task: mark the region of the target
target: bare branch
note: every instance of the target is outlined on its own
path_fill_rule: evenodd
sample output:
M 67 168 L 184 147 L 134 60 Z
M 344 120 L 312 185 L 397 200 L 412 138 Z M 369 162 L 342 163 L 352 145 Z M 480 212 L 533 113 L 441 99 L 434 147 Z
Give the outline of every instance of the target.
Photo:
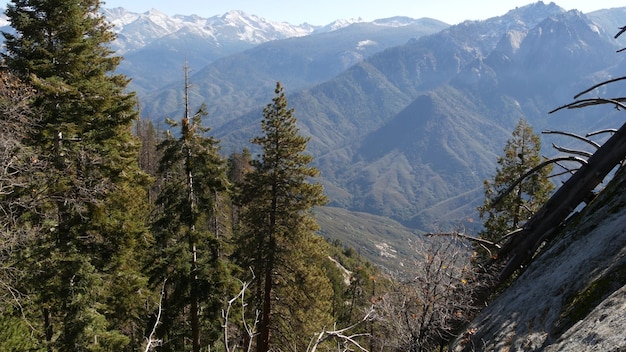
M 626 102 L 626 98 L 602 99 L 604 98 L 594 98 L 590 99 L 586 99 L 578 100 L 574 102 L 564 105 L 553 110 L 548 113 L 551 114 L 558 111 L 564 109 L 572 109 L 581 108 L 589 106 L 607 104 L 613 104 L 616 108 L 621 109 L 626 109 L 626 106 L 621 102 Z
M 596 135 L 605 133 L 609 133 L 613 134 L 617 132 L 617 129 L 602 129 L 604 130 L 600 130 L 588 133 L 585 135 L 588 137 Z
M 252 280 L 245 282 L 240 280 L 241 288 L 237 295 L 228 301 L 226 309 L 222 311 L 223 325 L 222 323 L 223 333 L 223 341 L 226 352 L 233 352 L 237 349 L 238 345 L 230 346 L 229 325 L 230 312 L 232 307 L 235 302 L 240 301 L 241 307 L 241 322 L 247 335 L 247 339 L 248 343 L 244 351 L 248 352 L 252 350 L 252 345 L 254 338 L 257 334 L 256 327 L 259 321 L 260 314 L 259 310 L 255 311 L 255 317 L 253 323 L 247 323 L 245 315 L 245 309 L 247 306 L 245 299 L 245 294 L 255 277 L 254 273 L 251 269 L 252 273 Z
M 577 168 L 573 168 L 567 167 L 562 163 L 557 161 L 555 164 L 564 170 L 563 172 L 552 174 L 549 176 L 548 175 L 549 178 L 556 177 L 569 173 L 569 174 L 573 174 L 579 169 Z
M 453 236 L 468 240 L 474 242 L 489 246 L 493 248 L 499 248 L 501 247 L 497 244 L 493 242 L 480 238 L 468 235 L 463 233 L 457 232 L 452 232 L 450 233 L 428 233 L 423 235 L 426 236 L 430 237 L 439 236 Z
M 306 352 L 315 352 L 320 344 L 331 339 L 336 339 L 340 341 L 349 343 L 353 345 L 363 352 L 368 352 L 368 350 L 359 344 L 356 338 L 365 336 L 369 336 L 369 334 L 363 333 L 359 333 L 351 335 L 347 335 L 346 332 L 354 329 L 358 326 L 363 323 L 371 320 L 374 315 L 374 309 L 372 306 L 365 316 L 358 322 L 348 327 L 342 329 L 329 331 L 324 330 L 317 335 L 317 340 L 316 338 L 314 343 L 312 339 Z
M 593 86 L 581 92 L 574 96 L 574 99 L 578 99 L 581 96 L 593 90 L 602 86 L 616 82 L 621 80 L 625 80 L 626 76 L 622 76 L 624 77 L 620 77 L 604 81 Z M 622 32 L 621 32 L 617 35 L 619 36 Z
M 570 174 L 571 175 L 575 173 L 578 169 L 579 168 L 572 169 L 566 168 L 561 165 L 558 165 L 564 168 L 564 171 L 557 173 L 549 175 L 548 178 L 555 178 L 566 174 Z
M 568 157 L 559 157 L 547 160 L 539 164 L 522 175 L 495 199 L 491 203 L 491 208 L 497 204 L 513 190 L 520 183 L 527 177 L 550 164 L 555 163 L 561 161 L 574 161 L 584 165 L 588 162 L 576 156 L 570 156 Z
M 163 282 L 163 283 L 160 295 L 159 302 L 157 317 L 152 330 L 150 334 L 146 339 L 147 343 L 146 344 L 145 352 L 149 352 L 151 350 L 155 347 L 160 346 L 162 342 L 160 339 L 153 339 L 157 328 L 160 322 L 162 311 L 162 304 L 163 298 L 165 294 L 165 286 L 167 281 L 167 277 Z
M 541 132 L 543 133 L 541 134 L 558 134 L 568 136 L 580 140 L 589 144 L 595 147 L 596 149 L 600 147 L 600 144 L 591 140 L 587 138 L 585 138 L 591 136 L 587 133 L 586 137 L 580 136 L 576 134 L 568 132 L 550 130 L 546 130 Z
M 570 154 L 579 155 L 587 158 L 594 154 L 586 151 L 571 149 L 559 146 L 553 143 L 552 147 L 558 151 Z
M 475 267 L 471 265 L 472 247 L 465 241 L 460 241 L 458 236 L 434 238 L 425 242 L 424 259 L 415 262 L 415 276 L 408 281 L 399 283 L 396 287 L 376 301 L 377 317 L 390 335 L 387 341 L 391 350 L 414 351 L 429 351 L 439 347 L 451 338 L 457 328 L 472 318 L 476 308 L 473 304 L 472 295 L 477 286 L 483 283 L 475 278 Z

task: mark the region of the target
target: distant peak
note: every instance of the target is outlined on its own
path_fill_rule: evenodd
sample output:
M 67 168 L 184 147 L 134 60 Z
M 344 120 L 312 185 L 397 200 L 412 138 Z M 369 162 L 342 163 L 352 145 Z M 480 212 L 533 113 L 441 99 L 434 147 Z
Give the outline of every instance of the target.
M 506 16 L 522 16 L 537 15 L 552 14 L 566 11 L 553 2 L 551 2 L 547 5 L 542 1 L 537 1 L 539 2 L 529 4 L 524 6 L 518 7 L 507 12 Z
M 169 17 L 168 15 L 162 12 L 157 9 L 153 8 L 152 7 L 149 11 L 145 12 L 145 15 L 152 16 L 162 16 Z
M 234 18 L 244 18 L 255 17 L 257 16 L 251 15 L 250 15 L 241 10 L 231 10 L 222 15 L 221 17 L 225 19 Z
M 223 15 L 228 16 L 246 16 L 247 14 L 241 10 L 230 10 Z
M 355 23 L 361 23 L 365 21 L 360 17 L 359 18 L 343 19 L 338 19 L 323 27 L 323 29 L 328 31 L 332 31 L 343 28 Z

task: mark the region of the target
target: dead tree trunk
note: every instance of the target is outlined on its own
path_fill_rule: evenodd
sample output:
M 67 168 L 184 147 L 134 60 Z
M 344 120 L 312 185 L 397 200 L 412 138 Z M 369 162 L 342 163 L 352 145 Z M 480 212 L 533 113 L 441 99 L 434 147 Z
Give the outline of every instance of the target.
M 577 206 L 586 200 L 596 187 L 626 156 L 626 123 L 588 159 L 587 163 L 582 165 L 555 193 L 546 203 L 523 227 L 519 234 L 509 239 L 498 253 L 498 260 L 508 259 L 504 268 L 497 277 L 497 282 L 500 283 L 508 279 L 520 266 L 528 264 L 532 257 L 543 241 L 550 237 L 567 218 Z

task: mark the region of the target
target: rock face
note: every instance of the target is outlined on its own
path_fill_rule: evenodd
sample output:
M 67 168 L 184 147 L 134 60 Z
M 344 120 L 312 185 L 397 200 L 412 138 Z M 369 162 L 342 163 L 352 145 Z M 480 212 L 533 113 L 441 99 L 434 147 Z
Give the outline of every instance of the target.
M 558 237 L 544 249 L 510 287 L 479 314 L 453 346 L 453 351 L 626 351 L 626 170 L 620 170 L 606 188 L 584 209 L 570 218 Z

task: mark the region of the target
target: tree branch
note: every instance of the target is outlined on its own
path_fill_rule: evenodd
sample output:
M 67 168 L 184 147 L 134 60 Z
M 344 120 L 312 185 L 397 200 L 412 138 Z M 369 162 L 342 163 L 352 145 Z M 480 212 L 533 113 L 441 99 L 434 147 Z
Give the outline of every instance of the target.
M 492 201 L 490 206 L 493 207 L 497 204 L 514 189 L 520 183 L 527 177 L 546 166 L 550 164 L 559 162 L 560 161 L 575 161 L 580 163 L 583 165 L 587 164 L 587 161 L 575 156 L 570 156 L 568 157 L 559 157 L 547 160 L 539 164 L 522 175 L 495 199 Z
M 580 136 L 576 134 L 568 132 L 560 131 L 548 130 L 544 130 L 546 131 L 542 131 L 542 134 L 558 134 L 568 136 L 580 140 L 589 144 L 595 147 L 596 149 L 600 147 L 600 144 L 589 139 L 590 138 L 585 138 L 590 136 L 590 134 L 587 134 L 586 137 Z
M 147 342 L 146 347 L 144 351 L 148 352 L 154 347 L 158 346 L 163 342 L 159 339 L 154 340 L 153 337 L 159 324 L 162 312 L 162 304 L 163 298 L 165 294 L 165 286 L 167 281 L 167 277 L 163 282 L 161 291 L 160 296 L 157 316 L 156 320 L 150 335 L 146 338 Z
M 370 320 L 374 314 L 374 309 L 375 308 L 371 307 L 367 314 L 358 322 L 348 327 L 342 329 L 329 331 L 324 330 L 318 334 L 317 338 L 313 344 L 313 338 L 309 344 L 309 348 L 307 348 L 307 352 L 315 352 L 318 346 L 322 343 L 326 341 L 334 338 L 342 341 L 350 343 L 357 347 L 360 350 L 364 352 L 368 352 L 368 350 L 359 344 L 356 340 L 356 338 L 370 335 L 366 333 L 362 333 L 350 335 L 345 335 L 346 332 L 355 328 L 359 325 Z

